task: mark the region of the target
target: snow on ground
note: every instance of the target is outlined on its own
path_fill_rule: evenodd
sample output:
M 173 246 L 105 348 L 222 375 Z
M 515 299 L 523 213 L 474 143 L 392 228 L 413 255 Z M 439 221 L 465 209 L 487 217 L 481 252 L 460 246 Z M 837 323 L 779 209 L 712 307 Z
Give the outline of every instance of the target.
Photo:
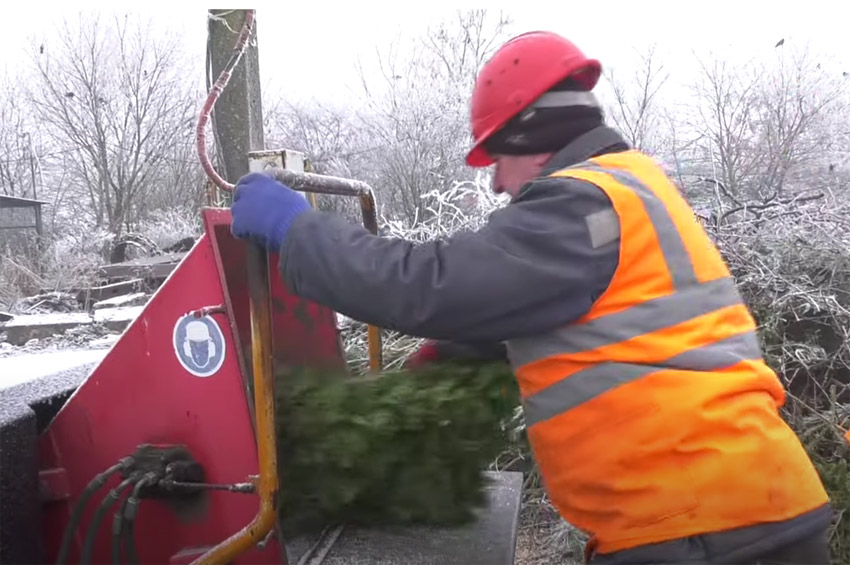
M 23 345 L 17 346 L 7 342 L 5 333 L 0 327 L 0 358 L 36 353 L 45 353 L 62 350 L 98 349 L 102 347 L 110 347 L 119 336 L 120 332 L 111 330 L 103 324 L 97 323 L 89 323 L 69 329 L 51 336 L 38 339 L 32 339 Z
M 71 369 L 99 362 L 105 356 L 120 337 L 120 332 L 114 331 L 99 323 L 88 323 L 67 330 L 59 334 L 39 339 L 33 339 L 21 346 L 15 346 L 5 340 L 6 336 L 4 328 L 0 327 L 0 390 Z M 45 316 L 50 316 L 55 314 L 41 314 Z
M 63 326 L 73 327 L 92 323 L 92 319 L 89 314 L 82 312 L 76 313 L 43 313 L 24 315 L 17 315 L 4 325 L 6 330 L 21 326 L 39 325 L 40 326 Z
M 118 340 L 127 324 L 140 314 L 147 297 L 145 293 L 137 293 L 102 301 L 91 311 L 80 311 L 81 306 L 74 295 L 56 292 L 43 294 L 21 300 L 17 307 L 18 311 L 10 321 L 0 324 L 0 390 L 69 370 L 96 364 L 104 357 Z M 39 330 L 10 339 L 13 331 L 27 331 L 32 326 Z
M 110 308 L 99 309 L 94 311 L 94 322 L 101 323 L 105 324 L 116 323 L 127 325 L 142 313 L 144 306 L 125 306 Z
M 109 352 L 108 348 L 100 349 L 66 349 L 23 354 L 0 357 L 0 389 L 6 388 L 80 366 L 98 362 Z

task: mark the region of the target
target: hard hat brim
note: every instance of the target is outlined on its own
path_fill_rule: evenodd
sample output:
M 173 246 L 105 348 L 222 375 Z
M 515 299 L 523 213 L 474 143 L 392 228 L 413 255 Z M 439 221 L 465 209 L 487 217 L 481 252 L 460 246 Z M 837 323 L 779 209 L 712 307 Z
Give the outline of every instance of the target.
M 479 143 L 472 148 L 468 153 L 466 159 L 466 164 L 471 167 L 477 168 L 490 166 L 495 162 L 489 153 L 483 148 L 482 143 Z

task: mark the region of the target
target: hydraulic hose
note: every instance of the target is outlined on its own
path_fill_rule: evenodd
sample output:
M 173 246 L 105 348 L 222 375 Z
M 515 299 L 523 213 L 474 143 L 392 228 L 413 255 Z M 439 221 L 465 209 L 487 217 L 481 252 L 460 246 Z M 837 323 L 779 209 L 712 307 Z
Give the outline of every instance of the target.
M 205 128 L 209 120 L 213 107 L 229 81 L 234 70 L 245 52 L 254 26 L 255 10 L 251 9 L 245 11 L 245 19 L 241 30 L 228 62 L 213 85 L 203 106 L 196 127 L 196 149 L 203 169 L 209 178 L 220 188 L 229 192 L 233 191 L 235 186 L 224 179 L 214 169 L 207 153 L 206 144 Z
M 139 479 L 139 474 L 133 474 L 110 491 L 98 507 L 92 520 L 85 538 L 81 561 L 81 565 L 88 565 L 91 561 L 93 551 L 96 537 L 102 521 L 110 507 L 119 501 L 124 490 Z
M 65 563 L 67 559 L 74 533 L 81 519 L 83 512 L 88 501 L 108 480 L 112 475 L 123 470 L 134 460 L 130 457 L 122 459 L 122 460 L 93 478 L 84 489 L 80 497 L 74 506 L 71 517 L 63 535 L 62 542 L 56 560 L 56 565 L 61 565 Z
M 122 550 L 125 520 L 124 515 L 128 502 L 128 498 L 124 498 L 118 508 L 113 517 L 111 548 L 112 561 L 113 565 L 120 565 L 122 562 Z
M 134 532 L 134 524 L 140 502 L 139 494 L 142 488 L 155 482 L 159 479 L 155 473 L 149 473 L 139 480 L 136 484 L 131 494 L 126 501 L 126 506 L 123 513 L 123 517 L 125 524 L 119 539 L 123 538 L 128 558 L 129 563 L 134 564 L 139 564 L 139 559 L 135 543 Z

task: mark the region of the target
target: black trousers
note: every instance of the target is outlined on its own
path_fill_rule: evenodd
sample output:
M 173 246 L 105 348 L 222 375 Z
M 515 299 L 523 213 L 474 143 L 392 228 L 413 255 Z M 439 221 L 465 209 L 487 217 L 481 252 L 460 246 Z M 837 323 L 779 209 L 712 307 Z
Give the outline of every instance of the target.
M 827 532 L 825 530 L 816 534 L 772 551 L 755 557 L 752 561 L 738 562 L 742 565 L 831 565 Z
M 775 547 L 761 553 L 736 550 L 734 558 L 714 555 L 706 551 L 706 546 L 699 542 L 698 538 L 688 538 L 651 546 L 645 546 L 606 555 L 595 555 L 589 560 L 589 565 L 769 565 L 831 565 L 827 531 L 825 527 L 819 529 L 814 533 L 783 546 Z

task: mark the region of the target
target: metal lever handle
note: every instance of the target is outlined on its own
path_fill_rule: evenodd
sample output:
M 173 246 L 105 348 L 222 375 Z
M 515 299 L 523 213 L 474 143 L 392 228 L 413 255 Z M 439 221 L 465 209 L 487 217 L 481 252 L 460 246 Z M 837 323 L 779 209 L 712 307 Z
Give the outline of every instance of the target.
M 365 182 L 333 176 L 299 172 L 279 168 L 269 169 L 276 180 L 295 190 L 322 194 L 359 197 L 360 201 L 361 213 L 364 227 L 375 236 L 378 232 L 377 215 L 373 190 Z M 379 327 L 368 325 L 368 338 L 370 369 L 378 372 L 383 366 L 382 343 Z

